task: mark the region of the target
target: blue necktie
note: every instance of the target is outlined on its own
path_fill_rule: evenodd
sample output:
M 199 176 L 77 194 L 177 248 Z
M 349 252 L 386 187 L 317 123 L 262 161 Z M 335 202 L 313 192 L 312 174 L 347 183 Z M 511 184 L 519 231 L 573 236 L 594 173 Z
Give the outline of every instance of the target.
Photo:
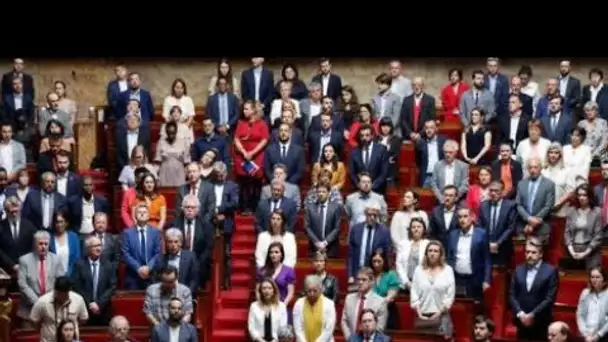
M 93 291 L 93 299 L 94 301 L 97 300 L 98 284 L 98 278 L 97 265 L 97 261 L 95 261 L 92 263 L 92 267 Z
M 147 251 L 146 245 L 145 234 L 145 229 L 139 229 L 140 239 L 140 253 L 143 258 L 143 262 L 146 263 L 147 263 L 147 255 L 146 251 Z
M 533 210 L 532 212 L 535 197 L 536 193 L 537 185 L 538 180 L 532 180 L 530 181 L 529 190 L 529 195 L 528 210 L 529 214 L 532 214 Z

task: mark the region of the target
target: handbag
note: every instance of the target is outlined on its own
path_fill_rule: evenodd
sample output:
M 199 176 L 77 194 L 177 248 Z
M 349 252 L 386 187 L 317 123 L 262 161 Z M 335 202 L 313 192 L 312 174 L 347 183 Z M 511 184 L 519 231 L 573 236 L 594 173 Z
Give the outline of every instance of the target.
M 440 314 L 440 316 L 434 319 L 421 319 L 418 317 L 416 317 L 414 323 L 414 327 L 417 329 L 438 329 L 441 325 L 441 320 L 442 316 Z M 423 316 L 430 317 L 434 314 L 423 314 Z

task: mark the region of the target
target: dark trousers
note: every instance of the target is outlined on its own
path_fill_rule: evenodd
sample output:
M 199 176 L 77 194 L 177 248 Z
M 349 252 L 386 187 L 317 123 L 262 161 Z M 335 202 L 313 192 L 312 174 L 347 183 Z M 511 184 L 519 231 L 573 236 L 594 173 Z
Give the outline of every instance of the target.
M 260 198 L 262 185 L 262 180 L 258 178 L 246 176 L 239 176 L 237 180 L 239 184 L 240 194 L 240 202 L 241 210 L 244 211 L 255 212 Z
M 515 324 L 517 327 L 517 334 L 518 340 L 542 341 L 547 339 L 547 330 L 550 323 L 551 322 L 543 320 L 535 321 L 532 326 L 528 327 L 523 326 L 517 317 L 515 319 Z
M 223 233 L 224 249 L 224 286 L 229 289 L 231 285 L 232 263 L 231 257 L 232 249 L 232 233 Z
M 465 297 L 473 299 L 477 301 L 483 301 L 483 292 L 482 285 L 471 275 L 466 275 L 455 273 L 455 279 L 457 294 L 464 294 Z

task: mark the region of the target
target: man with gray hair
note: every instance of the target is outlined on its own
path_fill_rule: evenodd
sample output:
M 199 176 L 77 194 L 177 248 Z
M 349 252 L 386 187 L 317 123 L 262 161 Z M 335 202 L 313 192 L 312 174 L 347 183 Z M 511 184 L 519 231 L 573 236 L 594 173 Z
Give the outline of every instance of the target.
M 31 222 L 24 218 L 21 218 L 20 200 L 15 196 L 10 196 L 4 202 L 5 219 L 0 222 L 0 267 L 8 273 L 17 273 L 19 267 L 18 264 L 20 257 L 32 251 L 33 239 L 36 229 Z
M 255 223 L 256 232 L 259 233 L 267 230 L 269 226 L 269 219 L 271 214 L 276 211 L 282 211 L 287 221 L 287 230 L 294 233 L 297 216 L 297 206 L 295 202 L 284 195 L 285 191 L 285 183 L 279 180 L 273 180 L 271 183 L 271 197 L 268 199 L 260 201 L 257 207 L 255 215 L 256 225 Z
M 305 296 L 298 299 L 295 303 L 293 309 L 293 323 L 297 342 L 299 341 L 334 342 L 333 336 L 337 318 L 336 315 L 335 303 L 330 299 L 323 295 L 322 281 L 317 275 L 307 275 L 304 281 L 305 292 Z M 318 305 L 322 305 L 322 329 L 319 335 L 315 336 L 309 336 L 305 327 L 307 322 L 318 318 L 311 315 L 309 310 L 304 310 L 305 306 L 315 307 Z
M 32 322 L 29 320 L 31 309 L 41 296 L 53 290 L 56 279 L 65 273 L 62 263 L 55 254 L 49 252 L 50 239 L 51 237 L 47 231 L 39 230 L 34 235 L 34 239 L 33 250 L 19 258 L 18 275 L 18 283 L 20 295 L 19 307 L 16 315 L 23 320 L 22 328 L 33 328 Z
M 436 198 L 439 202 L 443 202 L 443 198 L 442 189 L 448 185 L 454 185 L 458 190 L 458 200 L 464 199 L 469 189 L 469 165 L 461 160 L 457 159 L 457 155 L 459 150 L 459 145 L 455 140 L 449 139 L 444 143 L 443 150 L 444 158 L 435 164 L 431 178 L 431 189 Z
M 223 288 L 228 290 L 231 286 L 231 266 L 232 236 L 234 229 L 234 218 L 235 212 L 239 205 L 239 192 L 238 185 L 232 181 L 227 179 L 227 168 L 225 163 L 219 161 L 214 163 L 213 168 L 215 173 L 214 186 L 216 205 L 215 213 L 213 221 L 218 232 L 223 234 L 224 248 L 224 279 Z
M 190 162 L 186 167 L 186 183 L 179 187 L 177 191 L 176 202 L 176 218 L 183 218 L 184 213 L 183 209 L 178 205 L 182 204 L 184 197 L 189 194 L 197 197 L 199 202 L 199 208 L 198 215 L 202 218 L 204 223 L 210 223 L 213 217 L 215 209 L 215 202 L 216 202 L 212 186 L 209 182 L 205 182 L 201 179 L 200 166 L 197 162 Z
M 187 194 L 181 202 L 181 209 L 184 214 L 180 217 L 176 217 L 170 226 L 178 229 L 182 235 L 180 251 L 188 251 L 193 252 L 200 266 L 197 272 L 199 277 L 198 285 L 204 287 L 206 283 L 210 278 L 210 268 L 214 237 L 212 225 L 210 222 L 205 223 L 199 212 L 200 208 L 200 203 L 198 197 L 194 195 Z M 191 286 L 188 282 L 185 286 Z M 212 194 L 212 198 L 216 197 Z
M 56 190 L 56 177 L 54 173 L 50 172 L 44 172 L 41 176 L 41 189 L 33 191 L 28 195 L 22 207 L 22 217 L 26 217 L 36 227 L 47 231 L 51 231 L 53 213 L 58 210 L 67 207 L 67 199 Z
M 130 329 L 130 325 L 128 319 L 121 315 L 117 315 L 112 318 L 109 325 L 109 331 L 112 339 L 108 342 L 136 342 L 135 340 L 128 337 Z
M 135 114 L 130 114 L 120 119 L 117 123 L 115 131 L 116 147 L 116 159 L 118 172 L 120 172 L 129 162 L 133 149 L 139 145 L 143 146 L 145 150 L 149 150 L 150 146 L 150 128 L 148 124 L 142 122 L 141 118 Z
M 299 211 L 301 207 L 301 194 L 298 185 L 286 181 L 287 175 L 287 167 L 283 164 L 279 163 L 274 165 L 273 170 L 273 180 L 278 180 L 284 182 L 285 189 L 284 196 L 292 200 L 296 203 L 297 209 Z M 266 200 L 271 197 L 271 185 L 269 184 L 262 187 L 260 201 Z
M 175 267 L 178 271 L 178 282 L 190 288 L 191 292 L 196 295 L 200 283 L 199 268 L 199 264 L 194 253 L 187 250 L 182 250 L 183 241 L 184 237 L 181 230 L 177 228 L 169 228 L 165 233 L 165 252 L 154 266 L 154 277 L 155 281 L 160 281 L 160 271 L 165 267 L 169 265 Z
M 321 101 L 323 96 L 322 85 L 316 82 L 312 82 L 308 88 L 308 97 L 300 101 L 300 113 L 301 119 L 304 124 L 304 135 L 306 136 L 311 122 L 313 118 L 319 115 L 322 111 L 322 105 Z

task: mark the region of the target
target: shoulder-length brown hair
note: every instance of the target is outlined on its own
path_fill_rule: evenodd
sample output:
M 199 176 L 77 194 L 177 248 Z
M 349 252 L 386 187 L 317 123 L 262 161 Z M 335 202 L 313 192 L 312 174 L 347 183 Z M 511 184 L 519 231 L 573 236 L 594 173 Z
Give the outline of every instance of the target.
M 270 277 L 265 277 L 260 283 L 257 290 L 258 294 L 259 301 L 263 304 L 269 304 L 273 306 L 278 305 L 280 301 L 279 290 L 277 285 L 275 281 Z M 262 294 L 262 286 L 264 283 L 268 283 L 272 286 L 273 290 L 273 295 L 271 298 L 269 303 L 264 303 L 264 300 Z
M 158 185 L 156 177 L 151 173 L 148 173 L 140 179 L 136 186 L 136 195 L 138 199 L 143 200 L 145 199 L 146 193 L 144 184 L 145 184 L 146 179 L 151 178 L 154 182 L 154 188 L 152 192 L 150 197 L 153 199 L 160 195 L 159 194 Z
M 282 222 L 281 224 L 280 233 L 281 236 L 285 235 L 286 231 L 286 216 L 284 212 L 279 209 L 274 211 L 269 215 L 269 223 L 268 230 L 267 230 L 270 235 L 273 235 L 272 229 L 272 225 L 271 220 L 274 215 L 276 215 L 280 217 Z
M 401 197 L 402 201 L 401 210 L 406 210 L 404 197 L 408 192 L 412 194 L 413 197 L 416 202 L 414 205 L 414 209 L 417 211 L 420 205 L 420 196 L 417 192 L 410 188 L 404 190 Z
M 582 183 L 584 184 L 581 184 L 575 189 L 573 198 L 574 197 L 573 201 L 574 207 L 579 208 L 580 208 L 580 204 L 578 198 L 578 192 L 580 191 L 584 191 L 587 197 L 589 205 L 590 208 L 594 208 L 598 205 L 598 201 L 593 190 L 592 186 L 587 183 Z
M 601 291 L 606 290 L 608 287 L 608 270 L 607 270 L 600 266 L 596 266 L 591 268 L 588 270 L 588 288 L 590 291 L 594 291 L 591 285 L 590 277 L 591 279 L 591 273 L 594 271 L 598 271 L 602 276 L 604 280 L 604 283 L 601 289 Z
M 440 252 L 440 256 L 439 260 L 438 265 L 439 266 L 443 267 L 445 264 L 445 249 L 443 245 L 440 241 L 436 240 L 431 240 L 428 244 L 425 251 L 424 257 L 422 261 L 421 266 L 425 269 L 427 269 L 431 267 L 431 266 L 428 259 L 428 251 L 430 247 L 435 246 L 439 247 Z

